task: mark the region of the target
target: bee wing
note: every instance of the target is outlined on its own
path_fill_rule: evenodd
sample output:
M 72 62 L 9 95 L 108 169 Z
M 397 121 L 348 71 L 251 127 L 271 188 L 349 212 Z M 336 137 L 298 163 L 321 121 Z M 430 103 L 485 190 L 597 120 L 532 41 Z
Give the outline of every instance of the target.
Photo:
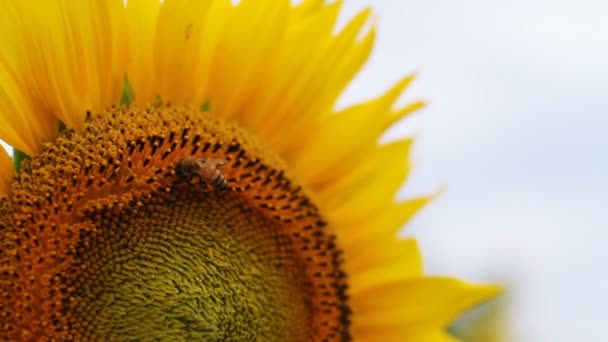
M 212 165 L 215 167 L 223 165 L 227 163 L 228 163 L 229 160 L 225 158 L 204 158 L 204 162 L 208 164 Z

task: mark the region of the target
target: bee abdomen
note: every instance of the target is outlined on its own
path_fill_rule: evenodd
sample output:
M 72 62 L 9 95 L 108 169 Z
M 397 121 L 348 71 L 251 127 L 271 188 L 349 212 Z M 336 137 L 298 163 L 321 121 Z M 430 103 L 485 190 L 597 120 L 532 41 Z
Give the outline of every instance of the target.
M 221 175 L 220 175 L 213 181 L 212 185 L 216 188 L 222 190 L 227 188 L 227 183 L 225 177 L 224 177 Z

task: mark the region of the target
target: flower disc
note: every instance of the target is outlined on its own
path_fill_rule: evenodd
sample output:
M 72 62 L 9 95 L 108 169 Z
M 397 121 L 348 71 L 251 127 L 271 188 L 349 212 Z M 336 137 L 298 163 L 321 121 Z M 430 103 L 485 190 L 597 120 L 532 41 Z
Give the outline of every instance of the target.
M 238 128 L 222 124 L 197 110 L 164 106 L 144 108 L 114 108 L 88 120 L 84 132 L 66 131 L 28 164 L 13 185 L 12 197 L 2 210 L 0 224 L 7 238 L 2 247 L 0 274 L 5 302 L 0 309 L 2 335 L 17 339 L 135 339 L 309 341 L 348 339 L 349 312 L 341 254 L 333 235 L 326 231 L 325 222 L 302 188 L 286 176 L 279 161 L 261 149 L 257 143 Z M 202 178 L 185 176 L 176 171 L 184 158 L 224 158 L 228 163 L 217 167 L 217 174 L 226 178 L 227 189 L 218 189 Z

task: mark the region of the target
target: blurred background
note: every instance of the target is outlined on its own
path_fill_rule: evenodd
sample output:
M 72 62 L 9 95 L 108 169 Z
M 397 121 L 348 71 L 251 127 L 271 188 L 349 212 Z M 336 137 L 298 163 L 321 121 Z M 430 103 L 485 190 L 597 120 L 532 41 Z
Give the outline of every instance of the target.
M 377 42 L 372 58 L 342 99 L 345 105 L 379 93 L 406 73 L 417 72 L 418 78 L 403 100 L 424 99 L 429 103 L 424 110 L 394 127 L 385 138 L 389 140 L 402 135 L 416 135 L 413 174 L 398 196 L 403 198 L 434 191 L 440 186 L 445 187 L 445 193 L 412 221 L 403 234 L 418 237 L 424 253 L 428 272 L 432 274 L 452 274 L 476 281 L 495 281 L 505 283 L 509 289 L 505 302 L 506 341 L 528 342 L 549 341 L 606 341 L 604 324 L 608 322 L 608 276 L 603 263 L 608 260 L 608 211 L 604 207 L 608 202 L 607 162 L 608 134 L 608 1 L 513 0 L 509 2 L 468 0 L 454 1 L 346 0 L 344 19 L 369 5 L 375 9 L 378 29 Z
M 385 140 L 406 135 L 417 136 L 414 152 L 414 172 L 398 197 L 403 198 L 430 193 L 444 186 L 444 194 L 409 224 L 404 234 L 417 237 L 424 252 L 427 271 L 432 274 L 449 274 L 475 281 L 501 282 L 509 289 L 496 315 L 506 327 L 504 341 L 527 342 L 605 341 L 603 324 L 608 323 L 608 276 L 603 263 L 608 259 L 608 210 L 601 208 L 608 203 L 607 161 L 608 89 L 608 1 L 514 0 L 510 1 L 446 0 L 346 0 L 343 21 L 368 5 L 373 5 L 379 30 L 376 47 L 370 61 L 343 97 L 341 104 L 353 103 L 380 93 L 406 73 L 417 72 L 418 79 L 402 100 L 426 99 L 429 104 L 424 110 L 400 123 L 387 133 Z M 491 341 L 482 337 L 477 342 Z

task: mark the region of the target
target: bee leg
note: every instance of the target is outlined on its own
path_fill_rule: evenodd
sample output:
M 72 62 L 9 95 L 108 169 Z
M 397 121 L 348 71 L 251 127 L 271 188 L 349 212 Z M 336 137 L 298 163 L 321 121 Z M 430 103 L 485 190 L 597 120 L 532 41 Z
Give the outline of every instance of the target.
M 175 185 L 180 185 L 188 182 L 187 181 L 187 180 L 181 177 L 176 177 L 173 181 L 172 183 Z

